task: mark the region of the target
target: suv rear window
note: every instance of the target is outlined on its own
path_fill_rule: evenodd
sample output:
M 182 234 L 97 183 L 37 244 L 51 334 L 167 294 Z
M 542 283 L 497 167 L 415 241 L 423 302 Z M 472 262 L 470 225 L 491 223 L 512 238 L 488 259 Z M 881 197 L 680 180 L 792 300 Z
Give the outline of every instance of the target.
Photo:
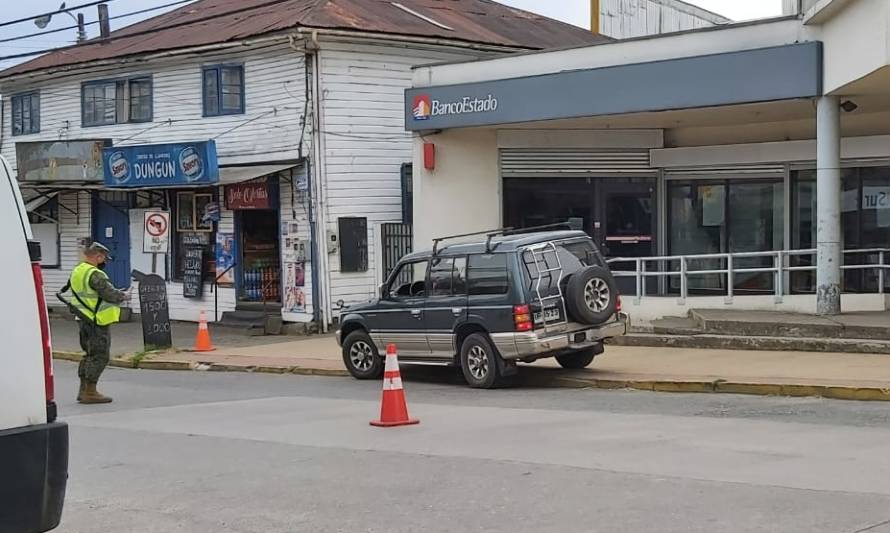
M 467 279 L 469 295 L 500 295 L 508 293 L 507 254 L 490 254 L 488 255 L 469 255 L 467 267 Z
M 537 264 L 531 252 L 527 250 L 523 253 L 523 259 L 530 281 L 529 290 L 534 291 L 536 287 L 536 280 L 538 276 L 538 267 L 542 270 L 557 268 L 561 262 L 564 276 L 575 272 L 589 266 L 604 266 L 600 255 L 591 242 L 586 240 L 556 244 L 556 253 L 550 248 L 537 255 Z M 559 277 L 559 272 L 551 272 L 542 274 L 541 290 L 555 289 L 555 284 Z M 559 262 L 556 261 L 558 253 Z

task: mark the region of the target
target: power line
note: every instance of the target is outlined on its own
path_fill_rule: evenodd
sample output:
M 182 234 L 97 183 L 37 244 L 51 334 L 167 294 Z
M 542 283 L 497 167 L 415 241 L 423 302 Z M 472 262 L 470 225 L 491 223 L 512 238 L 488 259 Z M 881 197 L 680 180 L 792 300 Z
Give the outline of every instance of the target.
M 158 6 L 137 11 L 109 17 L 109 20 L 113 20 L 130 17 L 179 5 L 196 1 L 194 0 L 180 0 L 173 2 Z M 10 38 L 0 39 L 0 43 L 11 42 L 46 35 L 57 33 L 74 29 L 78 29 L 79 25 L 74 25 L 56 29 L 37 32 L 29 34 L 12 37 Z M 85 27 L 99 24 L 99 21 L 92 21 L 84 24 Z
M 52 15 L 69 12 L 105 3 L 109 3 L 116 0 L 99 0 L 80 5 L 65 8 L 54 11 L 36 15 L 20 19 L 0 23 L 0 27 L 2 27 L 30 21 L 42 17 L 51 17 Z
M 59 51 L 60 52 L 73 49 L 79 46 L 86 46 L 109 43 L 109 42 L 120 39 L 127 39 L 162 31 L 154 28 L 152 29 L 128 33 L 124 35 L 110 36 L 99 41 L 89 42 L 74 46 L 53 48 L 31 53 L 18 54 L 5 56 L 0 56 L 0 61 L 12 59 L 17 59 L 39 55 L 46 53 Z M 224 17 L 275 5 L 290 1 L 291 0 L 269 0 L 269 1 L 247 7 L 244 7 L 221 13 L 165 26 L 163 29 L 167 30 L 185 26 L 188 26 Z

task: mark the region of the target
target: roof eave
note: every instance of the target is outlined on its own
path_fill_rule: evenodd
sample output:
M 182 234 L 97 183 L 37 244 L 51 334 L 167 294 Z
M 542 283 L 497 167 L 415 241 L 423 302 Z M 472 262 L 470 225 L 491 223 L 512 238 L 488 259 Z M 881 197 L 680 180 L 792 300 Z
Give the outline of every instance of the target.
M 304 26 L 299 26 L 287 30 L 245 39 L 215 43 L 204 45 L 170 49 L 162 52 L 142 53 L 110 59 L 87 61 L 21 72 L 4 77 L 0 71 L 0 90 L 5 84 L 84 69 L 113 65 L 121 65 L 141 62 L 230 48 L 245 47 L 276 41 L 292 41 L 296 37 L 304 38 L 313 34 L 325 36 L 391 41 L 471 49 L 482 51 L 510 53 L 536 51 L 542 48 L 512 44 L 499 44 L 465 40 L 402 34 L 383 33 Z

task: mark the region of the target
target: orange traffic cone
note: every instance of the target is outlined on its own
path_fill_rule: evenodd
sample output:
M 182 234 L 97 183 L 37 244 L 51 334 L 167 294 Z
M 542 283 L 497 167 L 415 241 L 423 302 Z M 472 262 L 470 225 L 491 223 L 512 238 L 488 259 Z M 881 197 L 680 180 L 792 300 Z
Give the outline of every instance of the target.
M 193 350 L 195 352 L 207 352 L 215 350 L 212 343 L 207 320 L 206 313 L 202 310 L 200 314 L 198 329 L 195 344 Z
M 380 419 L 369 423 L 373 426 L 382 427 L 391 427 L 418 424 L 419 420 L 409 418 L 406 401 L 401 379 L 395 344 L 391 344 L 387 347 Z

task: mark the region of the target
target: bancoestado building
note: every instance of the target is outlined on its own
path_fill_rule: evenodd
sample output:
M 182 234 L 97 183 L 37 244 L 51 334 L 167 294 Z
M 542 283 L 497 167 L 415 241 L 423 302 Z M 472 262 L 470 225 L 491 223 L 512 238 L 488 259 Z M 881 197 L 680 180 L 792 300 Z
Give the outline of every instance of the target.
M 416 68 L 405 101 L 406 128 L 415 132 L 414 191 L 415 247 L 427 247 L 433 237 L 503 227 L 526 227 L 579 218 L 612 261 L 613 271 L 625 272 L 620 281 L 626 306 L 639 321 L 684 313 L 687 308 L 717 306 L 833 313 L 843 310 L 884 310 L 889 275 L 880 265 L 890 260 L 890 211 L 890 60 L 888 51 L 890 4 L 880 0 L 820 1 L 799 16 L 596 45 Z M 724 253 L 737 255 L 697 259 L 688 256 Z M 637 260 L 667 255 L 671 260 Z M 771 252 L 757 257 L 737 254 Z

